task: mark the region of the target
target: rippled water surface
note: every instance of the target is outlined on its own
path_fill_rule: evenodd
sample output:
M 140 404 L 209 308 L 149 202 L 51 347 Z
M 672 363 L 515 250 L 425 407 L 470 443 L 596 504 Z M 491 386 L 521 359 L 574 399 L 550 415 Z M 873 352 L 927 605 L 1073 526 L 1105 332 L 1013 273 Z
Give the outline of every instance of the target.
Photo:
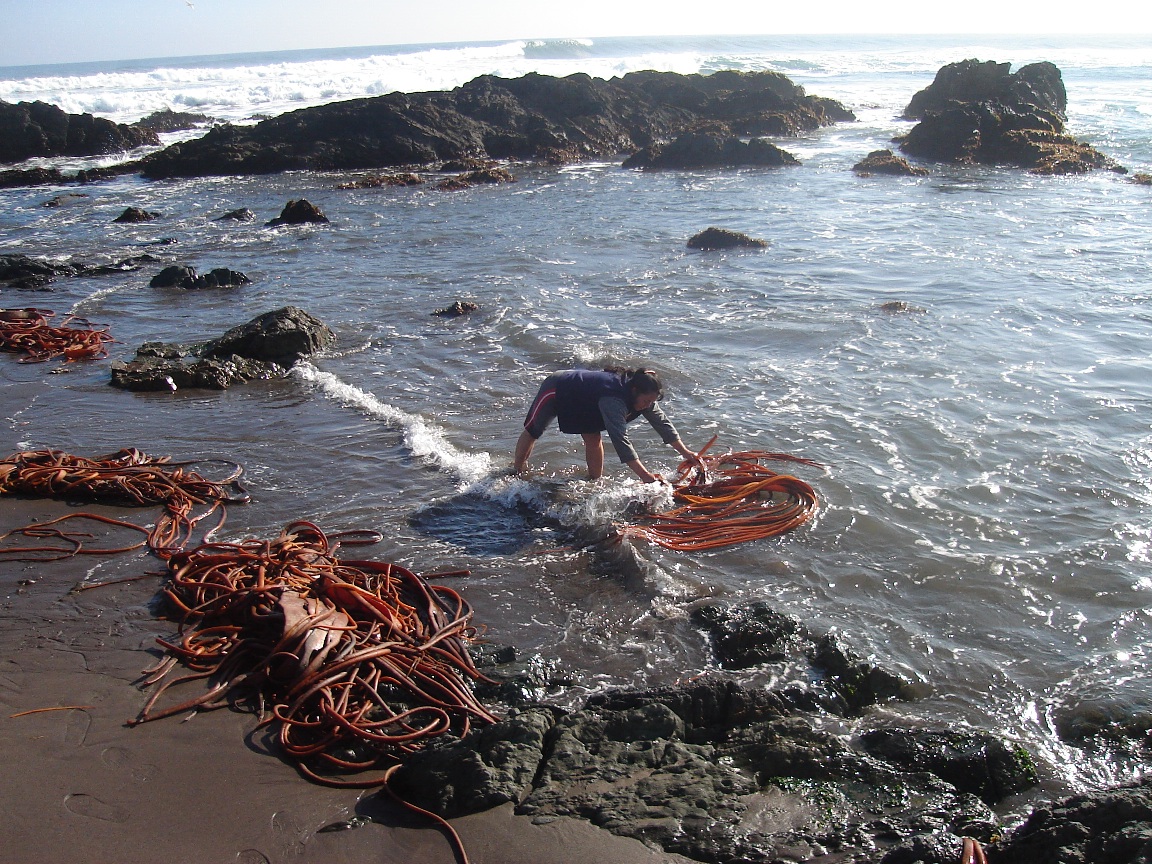
M 424 571 L 470 569 L 460 586 L 490 638 L 563 663 L 578 684 L 567 700 L 606 686 L 668 683 L 712 668 L 707 642 L 686 620 L 695 602 L 767 599 L 820 632 L 835 628 L 855 651 L 920 683 L 922 700 L 883 706 L 881 713 L 995 729 L 1034 750 L 1051 788 L 1084 788 L 1126 770 L 1062 746 L 1053 724 L 1087 705 L 1152 711 L 1147 675 L 1152 583 L 1152 290 L 1149 285 L 1150 190 L 1114 173 L 1046 179 L 1008 168 L 934 166 L 929 178 L 858 178 L 850 166 L 909 127 L 895 118 L 941 63 L 970 56 L 971 46 L 867 54 L 842 46 L 776 55 L 762 45 L 696 51 L 697 67 L 782 68 L 812 93 L 841 99 L 861 120 L 780 144 L 803 162 L 793 169 L 640 174 L 606 162 L 555 169 L 512 165 L 517 183 L 448 194 L 425 188 L 338 191 L 346 176 L 314 173 L 147 183 L 132 177 L 86 188 L 0 190 L 0 252 L 105 262 L 148 252 L 161 260 L 129 275 L 60 280 L 46 293 L 3 292 L 2 304 L 42 306 L 109 325 L 118 359 L 146 340 L 197 341 L 287 303 L 307 309 L 338 332 L 338 348 L 295 369 L 289 379 L 216 393 L 132 394 L 108 387 L 108 362 L 72 367 L 64 374 L 0 357 L 3 444 L 8 450 L 53 447 L 93 456 L 128 446 L 179 458 L 210 452 L 243 462 L 254 503 L 232 511 L 223 534 L 268 536 L 300 517 L 333 529 L 376 527 L 386 538 L 374 553 Z M 697 555 L 597 543 L 633 500 L 654 498 L 617 465 L 597 484 L 581 480 L 577 441 L 552 433 L 535 450 L 536 475 L 524 481 L 505 475 L 523 414 L 541 376 L 558 367 L 608 365 L 656 367 L 667 381 L 666 409 L 690 445 L 782 451 L 818 460 L 825 468 L 798 471 L 821 495 L 819 518 L 786 537 Z M 980 59 L 1058 61 L 1070 92 L 1069 127 L 1136 172 L 1152 164 L 1147 58 L 1134 48 L 1092 51 L 999 50 Z M 242 270 L 254 283 L 230 292 L 149 289 L 149 278 L 167 262 Z M 764 252 L 692 253 L 686 238 L 713 224 L 769 240 Z M 273 229 L 262 224 L 301 196 L 322 207 L 331 224 Z M 671 473 L 675 454 L 638 426 L 633 434 L 648 465 Z M 110 224 L 127 205 L 161 212 L 163 219 L 139 225 Z M 455 319 L 431 314 L 458 299 L 478 302 L 480 311 Z M 214 221 L 239 206 L 258 214 L 248 225 Z M 84 194 L 63 208 L 42 206 L 63 191 Z

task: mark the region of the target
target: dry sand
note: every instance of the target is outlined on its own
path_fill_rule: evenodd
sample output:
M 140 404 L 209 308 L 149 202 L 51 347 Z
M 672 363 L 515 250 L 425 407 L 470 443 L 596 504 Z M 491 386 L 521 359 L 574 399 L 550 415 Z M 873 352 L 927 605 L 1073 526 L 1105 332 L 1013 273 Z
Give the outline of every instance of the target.
M 134 683 L 160 654 L 154 638 L 173 634 L 173 624 L 156 618 L 152 602 L 162 577 L 163 564 L 153 557 L 132 552 L 111 556 L 84 556 L 51 563 L 26 564 L 0 560 L 0 751 L 5 755 L 0 786 L 0 863 L 19 864 L 65 861 L 75 864 L 279 864 L 283 862 L 449 864 L 457 859 L 442 831 L 371 791 L 331 789 L 309 782 L 270 750 L 253 715 L 226 709 L 130 727 L 125 724 L 142 708 L 145 695 Z M 472 864 L 688 863 L 572 818 L 537 824 L 506 806 L 453 821 Z M 75 510 L 56 502 L 0 497 L 0 533 Z M 147 523 L 149 513 L 87 506 L 83 509 Z M 359 815 L 374 819 L 358 828 L 325 832 L 320 829 Z M 77 585 L 123 578 L 133 581 L 76 592 Z M 99 526 L 74 524 L 66 529 L 110 533 Z M 62 706 L 77 706 L 16 716 L 12 714 Z

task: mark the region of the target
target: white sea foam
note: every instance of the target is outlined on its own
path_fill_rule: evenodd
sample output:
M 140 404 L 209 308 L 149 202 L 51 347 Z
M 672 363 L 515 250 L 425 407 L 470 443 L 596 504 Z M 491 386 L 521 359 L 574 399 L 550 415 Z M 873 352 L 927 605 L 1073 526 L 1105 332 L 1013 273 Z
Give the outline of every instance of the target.
M 471 484 L 490 474 L 492 470 L 492 458 L 487 452 L 469 453 L 458 448 L 448 441 L 442 429 L 423 417 L 403 411 L 383 401 L 371 393 L 343 381 L 336 375 L 321 370 L 306 361 L 293 365 L 292 373 L 300 380 L 317 386 L 324 395 L 341 403 L 358 409 L 402 433 L 404 443 L 413 455 L 452 475 L 465 484 Z

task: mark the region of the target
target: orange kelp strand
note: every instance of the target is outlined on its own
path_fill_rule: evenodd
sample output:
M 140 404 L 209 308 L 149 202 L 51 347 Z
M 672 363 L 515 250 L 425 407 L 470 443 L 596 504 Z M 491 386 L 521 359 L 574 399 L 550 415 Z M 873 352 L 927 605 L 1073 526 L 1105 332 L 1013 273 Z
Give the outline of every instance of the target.
M 0 309 L 0 350 L 25 354 L 20 362 L 41 362 L 62 357 L 66 362 L 104 358 L 108 355 L 107 344 L 114 342 L 106 328 L 100 329 L 83 319 L 67 316 L 58 326 L 48 323 L 55 313 L 49 310 L 26 308 L 22 309 Z
M 152 457 L 132 447 L 102 457 L 86 458 L 54 450 L 21 451 L 0 461 L 0 494 L 22 494 L 31 496 L 87 500 L 128 506 L 164 505 L 164 512 L 148 535 L 146 543 L 154 553 L 165 559 L 186 546 L 198 523 L 217 512 L 218 523 L 205 534 L 209 536 L 223 524 L 225 503 L 247 502 L 248 496 L 238 482 L 242 469 L 233 463 L 230 475 L 221 481 L 209 480 L 189 469 L 193 462 L 174 463 L 167 457 Z M 44 547 L 24 547 L 3 553 L 11 560 L 47 560 Z M 81 551 L 77 536 L 56 532 L 55 536 L 65 544 L 56 550 L 56 557 L 68 557 Z M 138 526 L 92 514 L 72 514 L 71 518 L 87 518 L 141 530 Z M 27 536 L 39 536 L 34 532 L 53 522 L 23 529 Z M 16 557 L 20 552 L 39 553 L 37 557 L 22 559 Z M 102 555 L 125 550 L 104 550 Z M 197 507 L 206 508 L 198 515 L 194 514 Z M 75 549 L 67 552 L 69 543 Z
M 786 454 L 761 451 L 744 451 L 714 456 L 705 454 L 715 442 L 715 436 L 699 453 L 702 467 L 689 460 L 680 464 L 673 492 L 675 507 L 663 513 L 645 515 L 638 523 L 624 528 L 621 536 L 641 538 L 670 549 L 688 551 L 711 549 L 783 534 L 801 525 L 816 513 L 818 505 L 816 493 L 810 485 L 794 476 L 777 474 L 760 463 L 767 461 L 784 461 L 818 467 L 820 463 Z
M 179 714 L 220 707 L 248 697 L 272 706 L 270 719 L 282 753 L 308 778 L 331 785 L 367 788 L 384 784 L 383 774 L 364 779 L 339 776 L 374 769 L 379 772 L 443 734 L 464 736 L 474 723 L 490 724 L 497 719 L 474 696 L 470 682 L 484 680 L 465 648 L 473 635 L 470 606 L 452 588 L 431 584 L 411 571 L 392 563 L 340 560 L 334 553 L 341 540 L 354 546 L 373 541 L 366 531 L 329 535 L 310 522 L 294 522 L 273 540 L 207 544 L 169 558 L 170 580 L 164 591 L 181 624 L 177 638 L 159 641 L 173 661 L 146 672 L 145 685 L 157 687 L 132 725 Z M 161 708 L 159 703 L 172 687 L 203 679 L 208 686 L 195 696 Z M 178 663 L 188 671 L 175 674 Z

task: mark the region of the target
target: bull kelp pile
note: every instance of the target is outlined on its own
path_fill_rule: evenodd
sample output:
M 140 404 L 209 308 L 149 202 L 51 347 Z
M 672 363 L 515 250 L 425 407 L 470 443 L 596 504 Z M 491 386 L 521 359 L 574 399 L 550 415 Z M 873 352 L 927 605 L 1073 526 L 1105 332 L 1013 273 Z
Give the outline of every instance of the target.
M 681 464 L 678 477 L 673 486 L 674 507 L 664 512 L 647 514 L 635 523 L 624 528 L 620 536 L 641 538 L 666 548 L 682 551 L 700 551 L 779 535 L 791 531 L 808 521 L 817 512 L 818 500 L 814 489 L 806 482 L 788 474 L 779 474 L 764 466 L 764 462 L 781 461 L 821 467 L 817 462 L 788 454 L 763 451 L 740 451 L 714 455 L 707 452 L 716 441 L 715 436 L 699 453 L 699 463 L 688 461 Z
M 108 356 L 107 345 L 114 341 L 106 328 L 98 328 L 85 320 L 70 316 L 55 324 L 50 321 L 56 314 L 49 310 L 24 308 L 20 309 L 0 309 L 0 350 L 23 354 L 20 362 L 40 362 L 59 358 L 67 362 L 96 359 Z
M 361 531 L 329 536 L 311 522 L 288 524 L 275 540 L 207 544 L 169 559 L 170 579 L 163 591 L 181 625 L 177 638 L 159 641 L 168 655 L 145 675 L 144 684 L 156 687 L 134 724 L 244 702 L 252 704 L 274 728 L 281 750 L 307 778 L 330 785 L 364 787 L 385 785 L 388 769 L 441 734 L 464 735 L 475 723 L 488 724 L 497 719 L 475 699 L 469 682 L 482 679 L 465 647 L 473 635 L 470 607 L 453 588 L 435 584 L 396 564 L 342 559 L 336 555 L 339 546 L 378 540 Z M 200 679 L 208 685 L 190 698 L 161 707 L 171 688 Z M 376 768 L 385 773 L 364 779 L 347 775 Z
M 130 522 L 92 513 L 76 512 L 45 522 L 33 524 L 1 536 L 0 541 L 19 535 L 41 542 L 29 545 L 0 549 L 0 560 L 49 561 L 81 554 L 112 554 L 146 546 L 164 560 L 186 547 L 199 522 L 214 514 L 218 517 L 213 530 L 218 529 L 224 518 L 226 503 L 246 503 L 250 498 L 238 482 L 243 468 L 229 461 L 229 475 L 220 480 L 209 480 L 193 469 L 218 459 L 175 463 L 167 456 L 154 457 L 132 447 L 108 455 L 90 458 L 51 449 L 22 451 L 0 460 L 0 493 L 138 507 L 160 505 L 164 509 L 150 530 Z M 88 533 L 64 530 L 60 525 L 76 520 L 93 520 L 144 534 L 144 540 L 116 549 L 95 549 L 84 546 Z

